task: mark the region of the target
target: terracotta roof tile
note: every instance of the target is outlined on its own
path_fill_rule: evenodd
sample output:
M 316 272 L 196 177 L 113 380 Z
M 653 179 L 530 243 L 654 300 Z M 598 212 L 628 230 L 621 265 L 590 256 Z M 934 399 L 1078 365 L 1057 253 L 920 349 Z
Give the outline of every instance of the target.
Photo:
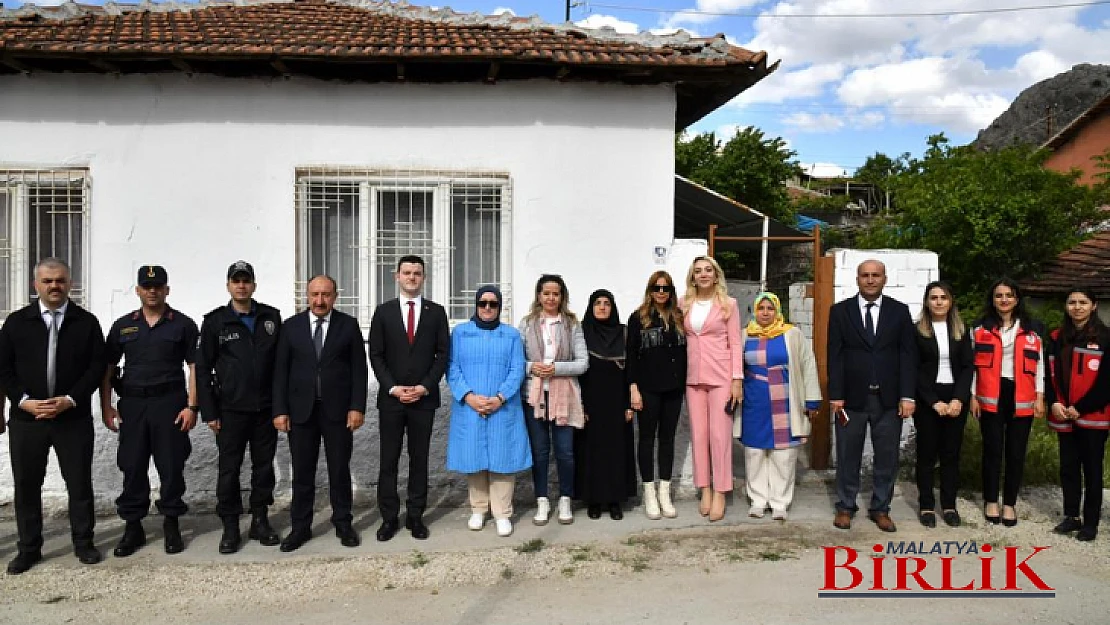
M 372 60 L 383 56 L 442 59 L 515 56 L 558 63 L 653 67 L 677 66 L 700 67 L 748 66 L 762 62 L 767 55 L 728 45 L 722 35 L 701 40 L 687 36 L 617 35 L 611 30 L 590 31 L 572 26 L 546 24 L 535 18 L 466 15 L 450 11 L 363 0 L 276 0 L 233 4 L 167 5 L 148 4 L 133 6 L 111 4 L 101 7 L 66 4 L 59 8 L 31 6 L 0 12 L 0 54 L 56 53 L 108 55 L 171 54 L 185 60 L 213 55 L 263 55 L 313 57 L 340 55 Z
M 1098 233 L 1059 255 L 1043 267 L 1040 276 L 1036 279 L 1022 282 L 1022 288 L 1031 294 L 1054 295 L 1063 295 L 1067 289 L 1079 286 L 1086 286 L 1093 289 L 1099 298 L 1110 298 L 1110 230 Z

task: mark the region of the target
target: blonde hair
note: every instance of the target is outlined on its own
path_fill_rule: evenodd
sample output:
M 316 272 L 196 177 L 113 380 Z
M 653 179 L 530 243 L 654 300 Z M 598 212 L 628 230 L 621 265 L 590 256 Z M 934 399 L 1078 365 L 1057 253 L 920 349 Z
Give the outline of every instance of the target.
M 683 319 L 683 311 L 678 307 L 677 296 L 674 280 L 668 272 L 659 269 L 650 275 L 646 288 L 644 298 L 636 313 L 639 318 L 641 327 L 646 329 L 651 326 L 651 314 L 656 308 L 653 296 L 656 284 L 660 279 L 665 279 L 671 288 L 668 300 L 660 314 L 664 329 L 669 331 L 672 327 L 680 334 L 684 334 Z
M 523 320 L 530 322 L 540 317 L 542 313 L 542 305 L 540 301 L 540 296 L 544 284 L 549 283 L 556 283 L 560 289 L 560 302 L 559 313 L 568 320 L 571 325 L 578 323 L 578 318 L 569 308 L 569 294 L 565 282 L 561 276 L 553 274 L 545 274 L 540 276 L 535 287 L 535 296 L 529 311 Z
M 697 288 L 694 278 L 694 268 L 698 262 L 708 262 L 714 270 L 716 278 L 713 298 L 721 308 L 722 316 L 725 320 L 729 319 L 732 313 L 725 276 L 720 266 L 711 256 L 698 256 L 692 262 L 687 274 L 686 284 L 687 288 L 684 298 L 683 309 L 688 310 L 697 296 Z
M 932 338 L 934 334 L 932 324 L 932 317 L 928 307 L 931 290 L 938 288 L 942 290 L 951 302 L 946 318 L 946 322 L 953 339 L 958 340 L 962 339 L 966 330 L 965 326 L 958 312 L 956 301 L 951 288 L 947 283 L 940 281 L 934 281 L 927 285 L 924 292 L 922 308 L 917 323 L 917 330 L 923 337 Z

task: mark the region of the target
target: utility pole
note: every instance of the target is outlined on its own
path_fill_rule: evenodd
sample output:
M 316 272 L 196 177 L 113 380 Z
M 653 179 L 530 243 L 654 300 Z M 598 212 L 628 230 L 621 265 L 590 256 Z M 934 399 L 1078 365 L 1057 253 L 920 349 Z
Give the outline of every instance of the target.
M 565 0 L 565 22 L 570 22 L 571 16 L 571 11 L 573 0 Z

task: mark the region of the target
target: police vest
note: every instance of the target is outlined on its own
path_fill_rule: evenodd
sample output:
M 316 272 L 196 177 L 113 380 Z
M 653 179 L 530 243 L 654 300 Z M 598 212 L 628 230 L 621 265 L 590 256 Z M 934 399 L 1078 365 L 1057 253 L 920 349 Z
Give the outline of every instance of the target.
M 1066 406 L 1071 405 L 1086 395 L 1094 385 L 1103 355 L 1103 348 L 1097 341 L 1090 341 L 1083 345 L 1074 345 L 1067 380 L 1067 393 L 1062 392 L 1057 370 L 1059 363 L 1056 352 L 1051 353 L 1048 360 L 1051 382 L 1056 393 L 1058 402 Z M 1054 430 L 1064 432 L 1072 432 L 1074 424 L 1086 429 L 1110 429 L 1110 406 L 1099 412 L 1081 415 L 1076 421 L 1056 419 L 1050 411 L 1048 425 Z M 1056 330 L 1050 334 L 1056 346 L 1058 340 L 1060 331 Z
M 990 329 L 980 326 L 973 330 L 976 376 L 974 395 L 982 410 L 997 413 L 1001 391 L 1001 380 L 1003 349 L 1001 336 L 997 328 Z M 1025 417 L 1034 415 L 1037 370 L 1042 351 L 1042 342 L 1040 336 L 1024 327 L 1019 327 L 1014 346 L 1015 416 Z

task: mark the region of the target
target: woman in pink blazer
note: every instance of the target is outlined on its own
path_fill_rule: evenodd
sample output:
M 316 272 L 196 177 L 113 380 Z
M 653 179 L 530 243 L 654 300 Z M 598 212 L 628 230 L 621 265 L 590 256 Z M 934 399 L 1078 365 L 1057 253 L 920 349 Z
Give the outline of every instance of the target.
M 716 261 L 709 257 L 701 256 L 695 259 L 687 275 L 687 289 L 683 304 L 688 359 L 686 395 L 690 422 L 695 486 L 701 489 L 700 513 L 712 522 L 724 518 L 727 493 L 733 489 L 732 460 L 732 437 L 733 417 L 742 399 L 743 359 L 737 301 L 728 296 L 724 275 Z

